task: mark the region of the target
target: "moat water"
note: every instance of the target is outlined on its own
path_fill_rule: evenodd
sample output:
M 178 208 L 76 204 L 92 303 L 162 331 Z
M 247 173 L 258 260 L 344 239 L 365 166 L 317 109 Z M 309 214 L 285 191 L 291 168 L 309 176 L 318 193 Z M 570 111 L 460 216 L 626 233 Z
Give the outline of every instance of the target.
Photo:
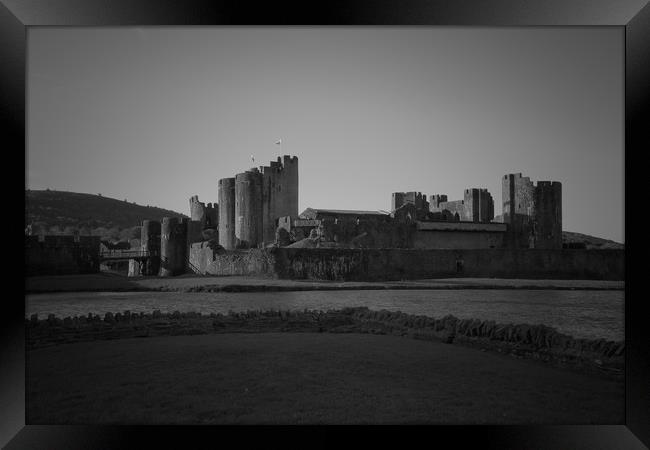
M 166 312 L 200 312 L 204 314 L 234 311 L 259 310 L 317 310 L 340 309 L 347 306 L 364 306 L 374 310 L 382 309 L 438 317 L 451 314 L 459 318 L 470 318 L 507 323 L 544 324 L 577 338 L 624 340 L 624 291 L 536 290 L 454 290 L 366 290 L 230 293 L 128 292 L 88 292 L 33 294 L 26 296 L 26 317 L 36 313 L 42 318 L 52 313 L 60 317 L 80 315 L 113 313 L 126 311 L 150 313 L 155 310 Z

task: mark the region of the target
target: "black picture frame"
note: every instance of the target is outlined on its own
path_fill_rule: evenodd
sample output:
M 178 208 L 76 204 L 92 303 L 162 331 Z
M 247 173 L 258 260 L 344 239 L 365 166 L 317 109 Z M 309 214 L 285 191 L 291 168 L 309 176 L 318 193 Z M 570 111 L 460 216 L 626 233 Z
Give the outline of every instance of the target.
M 650 7 L 647 1 L 573 0 L 455 0 L 413 0 L 409 1 L 359 0 L 317 2 L 269 2 L 254 6 L 243 1 L 173 0 L 57 0 L 4 0 L 0 7 L 0 120 L 12 154 L 18 155 L 25 150 L 26 29 L 33 26 L 236 25 L 423 25 L 466 26 L 620 26 L 625 30 L 625 192 L 630 193 L 631 170 L 637 155 L 650 148 L 648 117 L 650 89 Z M 626 274 L 625 299 L 626 366 L 626 425 L 598 426 L 443 426 L 417 433 L 427 443 L 450 439 L 456 446 L 470 443 L 486 448 L 535 448 L 608 449 L 647 448 L 650 444 L 650 389 L 650 339 L 644 325 L 644 298 L 634 298 L 630 290 L 630 257 L 629 204 L 625 195 Z M 241 429 L 224 429 L 220 427 L 51 426 L 25 425 L 25 376 L 24 305 L 15 294 L 5 301 L 2 347 L 2 383 L 0 397 L 0 442 L 8 449 L 45 448 L 129 448 L 141 439 L 147 446 L 180 447 L 214 446 L 225 444 L 224 433 L 233 434 L 241 443 L 249 441 L 251 434 Z M 327 440 L 330 431 L 311 427 L 306 445 Z M 21 222 L 5 228 L 10 234 L 20 236 Z M 5 190 L 8 196 L 18 199 L 17 184 Z M 383 439 L 385 428 L 370 431 L 375 439 Z M 298 436 L 285 434 L 285 444 Z M 400 434 L 408 439 L 413 435 L 408 431 Z M 255 429 L 264 432 L 272 429 L 265 427 Z

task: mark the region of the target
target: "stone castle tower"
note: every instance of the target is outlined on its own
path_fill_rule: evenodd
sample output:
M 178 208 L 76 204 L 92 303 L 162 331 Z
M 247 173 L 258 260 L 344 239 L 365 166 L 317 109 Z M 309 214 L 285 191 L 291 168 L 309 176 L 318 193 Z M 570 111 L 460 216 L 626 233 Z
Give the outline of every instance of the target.
M 141 233 L 141 250 L 150 254 L 150 258 L 145 263 L 142 269 L 142 275 L 158 275 L 160 268 L 161 236 L 161 223 L 153 220 L 145 220 L 142 222 Z
M 292 157 L 285 155 L 282 160 L 278 156 L 277 161 L 271 161 L 269 166 L 261 167 L 262 179 L 262 207 L 263 227 L 262 238 L 265 243 L 269 243 L 274 241 L 279 218 L 289 216 L 296 219 L 298 215 L 298 160 L 297 156 Z
M 235 237 L 235 178 L 225 178 L 219 180 L 218 183 L 219 225 L 218 236 L 219 234 L 219 244 L 226 249 L 234 249 L 236 244 Z
M 211 203 L 206 204 L 200 201 L 197 195 L 190 197 L 189 201 L 190 205 L 190 215 L 191 221 L 197 221 L 201 223 L 202 228 L 209 228 L 216 227 L 218 223 L 218 203 L 213 204 Z
M 502 180 L 503 222 L 509 224 L 508 235 L 508 245 L 513 248 L 562 249 L 562 187 L 560 182 L 539 181 L 536 187 L 529 177 L 523 177 L 521 173 L 505 175 Z
M 464 191 L 464 207 L 465 213 L 464 220 L 475 222 L 490 222 L 494 217 L 494 204 L 492 196 L 486 188 L 471 188 Z
M 174 276 L 184 273 L 186 269 L 187 253 L 187 232 L 189 220 L 185 218 L 168 217 L 164 217 L 161 224 L 160 234 L 161 238 L 160 243 L 160 276 Z
M 244 248 L 254 248 L 274 242 L 279 218 L 289 216 L 294 218 L 298 217 L 298 158 L 286 155 L 267 165 L 238 174 L 233 178 L 219 179 L 219 242 L 225 249 Z
M 189 198 L 190 210 L 190 220 L 188 223 L 188 242 L 189 244 L 203 240 L 202 232 L 209 228 L 216 229 L 218 222 L 218 204 L 207 203 L 207 205 L 199 200 L 198 196 L 196 195 Z
M 249 171 L 235 175 L 235 222 L 234 226 L 236 243 L 238 248 L 253 248 L 259 246 L 262 242 L 263 221 L 262 217 L 262 174 L 256 168 Z

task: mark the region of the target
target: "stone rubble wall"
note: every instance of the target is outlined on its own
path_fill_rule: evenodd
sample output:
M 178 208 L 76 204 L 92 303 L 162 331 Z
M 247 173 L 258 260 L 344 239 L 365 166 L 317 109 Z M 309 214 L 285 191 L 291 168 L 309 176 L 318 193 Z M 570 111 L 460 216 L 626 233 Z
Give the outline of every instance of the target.
M 158 309 L 151 314 L 142 312 L 107 313 L 102 317 L 95 314 L 61 318 L 51 314 L 44 320 L 35 315 L 26 320 L 27 350 L 75 342 L 121 338 L 242 332 L 323 332 L 387 334 L 458 344 L 511 355 L 515 357 L 541 360 L 563 366 L 580 366 L 606 375 L 621 376 L 624 368 L 625 341 L 577 339 L 544 325 L 504 324 L 476 319 L 459 319 L 450 315 L 439 318 L 407 314 L 399 311 L 371 310 L 365 307 L 323 311 L 307 310 L 254 311 L 204 314 L 193 312 L 182 313 L 178 311 L 163 314 Z

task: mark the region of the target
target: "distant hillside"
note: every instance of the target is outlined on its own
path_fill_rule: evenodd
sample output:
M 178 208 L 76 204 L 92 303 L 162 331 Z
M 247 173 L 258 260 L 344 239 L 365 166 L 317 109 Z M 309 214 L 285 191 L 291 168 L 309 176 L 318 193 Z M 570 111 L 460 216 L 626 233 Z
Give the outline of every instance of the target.
M 587 249 L 624 249 L 624 244 L 618 243 L 617 242 L 588 235 L 573 232 L 563 231 L 563 243 L 580 244 L 584 244 Z
M 42 227 L 54 234 L 57 229 L 61 232 L 74 229 L 81 230 L 82 234 L 90 234 L 93 230 L 102 229 L 124 230 L 140 226 L 143 220 L 160 220 L 164 217 L 188 217 L 183 214 L 177 212 L 151 206 L 138 205 L 134 203 L 98 195 L 50 190 L 25 190 L 25 203 L 27 224 L 32 224 L 36 227 Z

